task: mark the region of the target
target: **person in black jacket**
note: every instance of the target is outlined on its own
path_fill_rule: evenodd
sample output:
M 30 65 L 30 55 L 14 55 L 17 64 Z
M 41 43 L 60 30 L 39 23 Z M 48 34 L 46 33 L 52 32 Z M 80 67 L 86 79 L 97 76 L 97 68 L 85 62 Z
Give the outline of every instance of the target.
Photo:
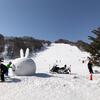
M 88 65 L 89 73 L 93 73 L 93 68 L 92 70 L 93 64 L 91 60 L 89 60 Z
M 0 74 L 1 82 L 4 82 L 5 80 L 4 75 L 7 71 L 7 67 L 3 64 L 2 65 L 3 60 L 1 58 L 0 60 Z

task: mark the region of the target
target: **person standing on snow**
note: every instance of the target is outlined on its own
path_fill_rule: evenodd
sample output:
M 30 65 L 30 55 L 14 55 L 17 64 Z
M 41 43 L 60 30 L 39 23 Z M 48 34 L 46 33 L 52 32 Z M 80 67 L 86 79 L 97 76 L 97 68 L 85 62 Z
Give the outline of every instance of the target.
M 93 68 L 92 70 L 93 64 L 91 60 L 89 60 L 88 65 L 89 72 L 90 74 L 93 73 Z
M 4 59 L 0 58 L 0 74 L 1 82 L 4 82 L 5 81 L 4 74 L 6 73 L 7 69 L 5 65 L 1 63 L 4 61 L 2 60 Z
M 13 63 L 11 62 L 9 62 L 6 67 L 7 67 L 7 72 L 5 74 L 7 77 L 8 75 L 9 68 L 12 68 L 11 64 Z

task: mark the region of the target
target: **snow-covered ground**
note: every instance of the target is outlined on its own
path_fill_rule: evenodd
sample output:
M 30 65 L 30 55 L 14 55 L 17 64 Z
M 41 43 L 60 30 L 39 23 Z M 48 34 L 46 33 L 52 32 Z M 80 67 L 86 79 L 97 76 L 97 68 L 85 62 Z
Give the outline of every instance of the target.
M 68 66 L 72 65 L 71 66 L 71 69 L 73 73 L 83 74 L 84 75 L 88 73 L 87 64 L 88 59 L 86 58 L 90 55 L 88 53 L 80 51 L 76 46 L 71 46 L 67 44 L 53 44 L 48 48 L 46 48 L 48 49 L 44 51 L 37 54 L 37 58 L 36 56 L 35 61 L 37 65 L 37 71 L 41 71 L 41 69 L 43 73 L 44 71 L 47 72 L 49 71 L 49 67 L 50 68 L 55 64 L 56 64 L 60 67 L 62 67 L 66 64 Z M 86 63 L 82 63 L 83 59 L 85 62 Z
M 66 44 L 53 44 L 45 50 L 37 54 L 36 58 L 33 58 L 36 64 L 37 68 L 36 74 L 33 76 L 16 76 L 12 75 L 11 78 L 6 78 L 6 82 L 2 83 L 0 83 L 0 100 L 100 100 L 100 69 L 98 68 L 94 68 L 96 72 L 97 73 L 93 75 L 93 81 L 89 80 L 89 76 L 87 66 L 87 56 L 89 56 L 89 54 L 85 52 L 81 52 L 77 47 L 68 45 Z M 72 73 L 73 74 L 51 74 L 50 75 L 49 70 L 54 64 L 57 64 L 61 67 L 65 65 L 71 65 Z M 82 63 L 83 60 L 85 60 L 85 63 Z

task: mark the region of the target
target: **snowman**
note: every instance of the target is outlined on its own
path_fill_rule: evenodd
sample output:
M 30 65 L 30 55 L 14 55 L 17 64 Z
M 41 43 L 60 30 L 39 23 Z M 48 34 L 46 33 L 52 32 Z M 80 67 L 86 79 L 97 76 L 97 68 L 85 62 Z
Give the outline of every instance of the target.
M 12 71 L 13 71 L 15 75 L 20 76 L 28 76 L 33 75 L 36 71 L 36 65 L 34 61 L 30 58 L 28 58 L 29 54 L 29 48 L 27 48 L 25 53 L 25 57 L 24 54 L 23 49 L 20 50 L 20 58 L 15 59 L 12 63 L 13 67 L 12 66 Z

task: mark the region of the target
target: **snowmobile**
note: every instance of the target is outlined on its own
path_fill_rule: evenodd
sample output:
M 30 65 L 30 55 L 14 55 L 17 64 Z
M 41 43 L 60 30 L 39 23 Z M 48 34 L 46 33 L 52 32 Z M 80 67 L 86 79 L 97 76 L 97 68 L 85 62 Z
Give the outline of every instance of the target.
M 58 67 L 58 65 L 53 66 L 50 70 L 50 73 L 54 73 L 63 74 L 67 74 L 71 73 L 71 68 L 69 67 L 64 66 L 66 67 L 60 67 L 62 68 Z

